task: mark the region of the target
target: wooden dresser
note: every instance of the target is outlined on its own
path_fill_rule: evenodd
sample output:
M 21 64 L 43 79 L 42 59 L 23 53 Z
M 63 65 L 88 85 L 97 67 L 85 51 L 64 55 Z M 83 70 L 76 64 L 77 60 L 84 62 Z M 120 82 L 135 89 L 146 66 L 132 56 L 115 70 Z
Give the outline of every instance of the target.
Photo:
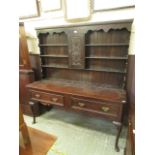
M 53 105 L 69 111 L 74 111 L 90 115 L 107 119 L 111 121 L 117 127 L 118 131 L 116 138 L 115 147 L 116 151 L 119 151 L 118 141 L 122 126 L 123 108 L 127 101 L 126 96 L 126 82 L 128 55 L 128 49 L 130 36 L 130 32 L 132 21 L 119 21 L 115 22 L 99 23 L 88 25 L 75 25 L 60 27 L 56 27 L 38 28 L 37 31 L 39 42 L 42 73 L 42 80 L 27 85 L 30 103 L 33 111 L 35 103 L 40 103 L 49 106 Z M 34 117 L 34 123 L 35 121 L 35 115 Z

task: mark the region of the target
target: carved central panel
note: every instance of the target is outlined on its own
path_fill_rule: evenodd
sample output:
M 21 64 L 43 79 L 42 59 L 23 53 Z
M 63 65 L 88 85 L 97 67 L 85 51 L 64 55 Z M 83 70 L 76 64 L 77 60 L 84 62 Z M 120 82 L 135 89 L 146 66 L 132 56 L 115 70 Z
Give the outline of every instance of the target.
M 84 68 L 84 48 L 83 43 L 84 45 L 83 41 L 84 41 L 83 37 L 79 36 L 73 36 L 69 39 L 70 41 L 70 46 L 69 44 L 70 48 L 69 49 L 70 53 L 69 51 L 70 55 L 70 67 L 75 68 Z
M 73 66 L 74 65 L 81 65 L 81 54 L 80 50 L 81 52 L 80 42 L 80 38 L 78 37 L 73 37 L 71 40 L 71 56 L 72 62 L 71 60 Z

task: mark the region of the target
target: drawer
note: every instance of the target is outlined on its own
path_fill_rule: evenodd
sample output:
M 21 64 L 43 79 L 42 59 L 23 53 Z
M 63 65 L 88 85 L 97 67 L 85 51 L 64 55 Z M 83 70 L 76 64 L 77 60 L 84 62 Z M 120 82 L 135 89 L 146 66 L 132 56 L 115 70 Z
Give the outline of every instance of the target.
M 49 105 L 50 104 L 57 105 L 61 105 L 62 106 L 64 102 L 63 103 L 64 98 L 63 95 L 60 95 L 48 93 L 37 91 L 30 91 L 32 101 L 33 100 L 34 100 L 42 102 L 45 104 Z
M 105 102 L 93 100 L 81 99 L 72 97 L 71 100 L 71 108 L 79 111 L 82 111 L 90 113 L 99 115 L 106 116 L 110 118 L 117 118 L 119 119 L 121 115 L 122 111 L 122 104 L 119 105 L 119 104 L 109 102 Z

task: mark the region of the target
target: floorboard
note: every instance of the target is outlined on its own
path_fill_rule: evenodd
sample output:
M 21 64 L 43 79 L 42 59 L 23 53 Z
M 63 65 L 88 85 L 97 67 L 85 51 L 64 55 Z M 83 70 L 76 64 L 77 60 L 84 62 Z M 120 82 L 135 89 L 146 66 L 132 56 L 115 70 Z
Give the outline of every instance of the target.
M 28 127 L 29 134 L 31 143 L 30 145 L 25 146 L 25 148 L 22 146 L 19 147 L 19 154 L 22 155 L 46 155 L 46 154 L 50 148 L 54 143 L 56 139 L 56 137 L 52 135 L 48 134 L 36 129 L 34 129 L 30 127 Z

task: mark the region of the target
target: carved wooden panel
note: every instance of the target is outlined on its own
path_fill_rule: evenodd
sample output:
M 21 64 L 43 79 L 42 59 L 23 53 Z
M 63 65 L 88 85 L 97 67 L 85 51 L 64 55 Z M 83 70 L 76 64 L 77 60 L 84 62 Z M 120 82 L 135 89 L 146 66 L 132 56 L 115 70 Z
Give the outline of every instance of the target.
M 76 35 L 69 35 L 69 39 L 68 37 L 69 43 L 69 64 L 70 68 L 72 68 L 83 69 L 85 65 L 84 61 L 85 59 L 84 43 L 84 34 L 80 34 Z

